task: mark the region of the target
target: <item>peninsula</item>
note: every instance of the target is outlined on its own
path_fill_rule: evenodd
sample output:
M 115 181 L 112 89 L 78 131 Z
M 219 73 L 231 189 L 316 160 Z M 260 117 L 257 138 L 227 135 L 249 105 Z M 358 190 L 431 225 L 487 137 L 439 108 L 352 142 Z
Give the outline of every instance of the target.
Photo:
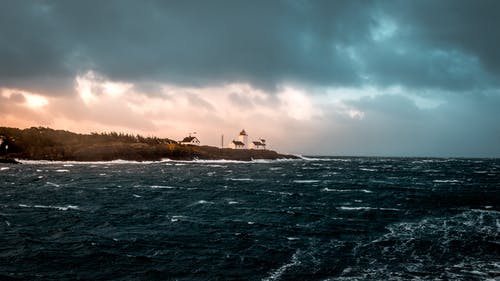
M 14 159 L 29 160 L 74 161 L 109 161 L 116 160 L 147 161 L 159 161 L 163 159 L 180 160 L 220 160 L 224 159 L 229 160 L 251 161 L 257 159 L 296 159 L 298 156 L 281 154 L 275 151 L 269 150 L 240 149 L 220 148 L 209 146 L 186 145 L 167 138 L 147 137 L 113 132 L 109 133 L 102 133 L 80 134 L 62 130 L 57 130 L 41 127 L 35 127 L 24 129 L 0 127 L 0 160 L 5 163 Z

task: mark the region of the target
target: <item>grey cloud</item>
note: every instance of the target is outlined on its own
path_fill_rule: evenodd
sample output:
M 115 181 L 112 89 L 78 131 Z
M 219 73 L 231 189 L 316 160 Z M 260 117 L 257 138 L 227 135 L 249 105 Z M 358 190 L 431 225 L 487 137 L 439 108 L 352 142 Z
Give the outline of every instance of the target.
M 397 1 L 381 2 L 359 1 L 228 1 L 12 1 L 3 1 L 0 13 L 0 86 L 35 88 L 55 94 L 67 93 L 73 86 L 72 80 L 75 75 L 92 69 L 112 79 L 146 83 L 158 81 L 194 86 L 232 82 L 250 82 L 255 86 L 272 90 L 278 84 L 289 81 L 315 85 L 344 86 L 355 86 L 363 84 L 400 85 L 423 88 L 466 89 L 497 86 L 500 69 L 500 37 L 495 35 L 500 19 L 495 13 L 500 7 L 497 1 Z M 389 18 L 399 27 L 394 39 L 382 43 L 373 41 L 372 33 L 383 16 Z M 398 52 L 402 48 L 407 48 L 406 52 Z
M 242 109 L 250 109 L 254 107 L 253 101 L 243 93 L 231 93 L 229 96 L 229 100 L 232 104 L 233 105 Z
M 500 119 L 500 95 L 496 93 L 485 94 L 477 93 L 473 95 L 459 96 L 433 108 L 421 109 L 409 98 L 401 95 L 381 95 L 371 98 L 364 98 L 347 103 L 365 113 L 363 120 L 347 119 L 336 112 L 331 112 L 320 121 L 324 129 L 308 145 L 307 149 L 309 154 L 325 154 L 326 150 L 332 155 L 414 156 L 465 157 L 498 157 L 500 153 L 500 128 L 496 125 Z
M 187 96 L 187 98 L 190 104 L 196 107 L 206 109 L 204 110 L 213 111 L 215 109 L 213 105 L 202 98 L 198 95 L 196 94 L 188 93 Z
M 9 100 L 15 103 L 22 103 L 26 101 L 26 100 L 25 96 L 21 93 L 12 93 L 12 94 L 9 98 Z
M 471 1 L 463 0 L 454 0 L 438 1 L 424 0 L 422 1 L 399 1 L 398 3 L 386 2 L 384 8 L 402 24 L 410 29 L 413 40 L 421 42 L 429 46 L 445 50 L 459 50 L 466 54 L 479 58 L 481 64 L 498 77 L 500 73 L 500 53 L 496 50 L 500 49 L 500 36 L 498 36 L 498 26 L 500 26 L 500 18 L 497 13 L 500 8 L 500 2 L 492 0 Z
M 147 1 L 94 1 L 14 2 L 6 1 L 0 15 L 4 22 L 0 28 L 2 43 L 0 77 L 4 83 L 21 83 L 25 78 L 42 77 L 70 77 L 81 71 L 91 68 L 113 79 L 124 80 L 148 79 L 194 85 L 240 81 L 248 82 L 261 87 L 271 88 L 285 80 L 296 80 L 305 82 L 331 84 L 354 84 L 359 78 L 349 59 L 335 49 L 336 45 L 350 44 L 358 35 L 366 33 L 368 18 L 365 14 L 366 9 L 357 2 L 244 1 L 181 1 L 177 2 Z

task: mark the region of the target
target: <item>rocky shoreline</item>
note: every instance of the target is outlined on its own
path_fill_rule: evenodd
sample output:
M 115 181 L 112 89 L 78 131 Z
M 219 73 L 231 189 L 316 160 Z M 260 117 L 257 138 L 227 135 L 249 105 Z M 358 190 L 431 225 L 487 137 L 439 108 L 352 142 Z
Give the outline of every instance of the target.
M 16 160 L 17 159 L 9 158 L 0 158 L 0 163 L 7 164 L 20 164 L 22 163 Z

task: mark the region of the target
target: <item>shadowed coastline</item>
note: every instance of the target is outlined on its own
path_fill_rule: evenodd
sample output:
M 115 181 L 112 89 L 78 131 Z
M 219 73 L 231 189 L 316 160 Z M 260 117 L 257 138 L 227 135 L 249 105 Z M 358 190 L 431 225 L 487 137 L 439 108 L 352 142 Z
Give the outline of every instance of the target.
M 15 159 L 61 161 L 110 161 L 115 160 L 146 161 L 159 161 L 163 159 L 182 160 L 232 160 L 249 161 L 257 159 L 266 159 L 270 160 L 283 159 L 296 159 L 298 156 L 281 154 L 275 151 L 269 150 L 238 149 L 222 148 L 207 146 L 182 145 L 173 140 L 165 138 L 135 136 L 127 134 L 109 133 L 103 133 L 79 134 L 67 131 L 38 127 L 24 129 L 0 127 L 0 136 L 2 140 L 0 147 L 0 162 L 7 163 L 15 163 Z

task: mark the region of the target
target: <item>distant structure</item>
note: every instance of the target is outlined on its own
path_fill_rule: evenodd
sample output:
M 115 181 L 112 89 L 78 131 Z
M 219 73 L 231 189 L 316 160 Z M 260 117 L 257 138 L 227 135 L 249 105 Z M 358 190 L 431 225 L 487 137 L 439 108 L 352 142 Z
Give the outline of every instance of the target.
M 247 149 L 248 147 L 248 135 L 244 129 L 239 133 L 238 140 L 234 140 L 231 142 L 230 142 L 228 147 L 230 148 L 237 149 Z
M 187 145 L 199 145 L 200 143 L 199 139 L 197 137 L 193 136 L 192 137 L 190 133 L 189 136 L 184 138 L 181 142 L 180 140 L 180 144 Z
M 235 140 L 233 140 L 229 145 L 230 148 L 237 149 L 245 149 L 245 144 L 243 142 Z
M 248 148 L 248 136 L 245 130 L 243 128 L 242 130 L 239 134 L 238 140 L 244 144 L 244 147 L 242 148 Z
M 266 148 L 266 144 L 265 139 L 261 139 L 257 141 L 253 141 L 252 143 L 253 145 L 252 149 L 265 150 Z

